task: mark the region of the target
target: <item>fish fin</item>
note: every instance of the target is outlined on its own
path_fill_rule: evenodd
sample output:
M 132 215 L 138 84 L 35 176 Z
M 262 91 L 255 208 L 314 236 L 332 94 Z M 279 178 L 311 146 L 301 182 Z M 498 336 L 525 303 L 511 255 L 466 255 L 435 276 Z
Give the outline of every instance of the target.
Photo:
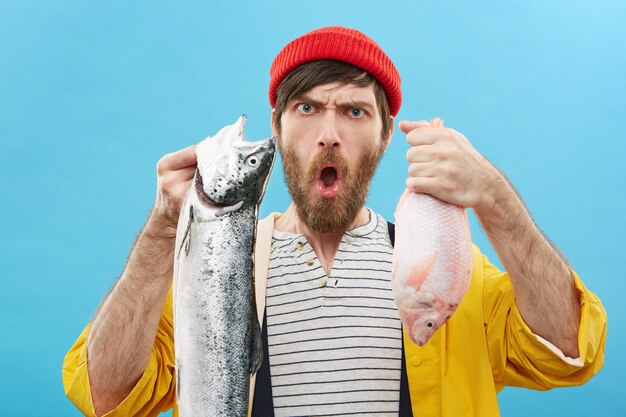
M 409 276 L 404 283 L 405 287 L 413 287 L 417 291 L 428 276 L 431 272 L 435 262 L 438 256 L 438 251 L 437 251 L 428 257 L 421 263 L 413 267 Z
M 250 369 L 250 373 L 253 374 L 257 372 L 261 366 L 263 359 L 263 351 L 262 332 L 259 323 L 256 308 L 254 308 L 251 326 L 251 348 Z
M 428 127 L 435 128 L 442 128 L 444 127 L 444 123 L 442 119 L 438 117 L 436 117 L 430 121 L 430 126 Z
M 180 357 L 177 357 L 177 362 L 175 366 L 176 387 L 176 400 L 179 404 L 180 402 L 180 392 L 181 388 L 180 381 L 181 383 L 180 376 L 181 365 L 180 362 Z
M 190 206 L 188 223 L 178 251 L 177 258 L 179 258 L 182 249 L 185 248 L 185 254 L 187 255 L 189 252 L 190 244 L 191 240 L 190 236 L 191 228 L 192 222 L 193 224 L 194 216 L 193 205 Z
M 215 215 L 217 217 L 221 216 L 230 212 L 240 209 L 243 204 L 243 200 L 234 205 L 225 207 L 221 207 L 216 210 Z

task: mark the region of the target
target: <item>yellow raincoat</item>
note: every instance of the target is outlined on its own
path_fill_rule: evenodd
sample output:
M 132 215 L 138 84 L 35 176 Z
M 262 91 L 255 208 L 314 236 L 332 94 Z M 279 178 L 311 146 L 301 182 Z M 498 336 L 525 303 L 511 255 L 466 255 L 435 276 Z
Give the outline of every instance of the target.
M 523 320 L 515 302 L 512 285 L 506 272 L 500 272 L 474 245 L 472 280 L 464 299 L 450 320 L 422 348 L 414 344 L 405 336 L 404 343 L 410 394 L 414 416 L 435 417 L 499 416 L 496 392 L 508 385 L 542 390 L 563 386 L 581 385 L 602 368 L 606 333 L 606 313 L 599 299 L 585 287 L 577 275 L 572 271 L 580 299 L 581 313 L 578 341 L 580 356 L 577 360 L 568 360 L 554 347 L 534 334 Z M 164 307 L 151 356 L 143 375 L 127 398 L 106 416 L 154 416 L 174 406 L 174 417 L 178 414 L 175 402 L 172 296 L 171 290 Z M 87 368 L 86 339 L 92 324 L 88 324 L 66 356 L 62 372 L 65 392 L 75 405 L 87 416 L 95 416 L 91 395 Z M 265 306 L 265 288 L 275 213 L 259 223 L 255 264 L 257 304 L 261 321 Z M 254 393 L 254 379 L 251 383 L 251 393 Z

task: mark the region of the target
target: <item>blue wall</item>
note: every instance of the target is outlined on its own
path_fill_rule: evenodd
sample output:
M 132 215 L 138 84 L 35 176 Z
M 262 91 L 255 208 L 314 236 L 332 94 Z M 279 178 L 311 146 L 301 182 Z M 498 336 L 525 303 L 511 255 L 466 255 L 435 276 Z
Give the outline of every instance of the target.
M 591 289 L 602 298 L 610 318 L 605 369 L 585 387 L 537 392 L 506 388 L 499 397 L 504 416 L 544 416 L 623 415 L 626 404 L 622 383 L 625 372 L 626 326 L 622 305 L 626 287 L 624 260 L 626 165 L 623 127 L 626 116 L 626 5 L 619 1 L 524 2 L 408 1 L 394 2 L 273 2 L 235 3 L 199 1 L 61 1 L 3 0 L 0 11 L 0 324 L 2 416 L 71 416 L 79 414 L 63 394 L 60 366 L 65 353 L 93 313 L 104 294 L 122 270 L 130 243 L 143 223 L 154 198 L 156 161 L 163 155 L 203 139 L 245 112 L 249 117 L 247 138 L 260 139 L 270 135 L 267 90 L 271 60 L 284 44 L 298 35 L 320 26 L 338 24 L 359 28 L 376 40 L 394 60 L 403 78 L 404 104 L 398 119 L 445 118 L 446 125 L 460 131 L 515 182 L 537 223 L 558 244 Z M 391 219 L 406 176 L 406 142 L 398 129 L 373 185 L 368 205 Z M 261 213 L 284 209 L 289 202 L 279 169 L 275 170 Z M 496 258 L 475 220 L 472 225 L 473 238 L 491 258 Z

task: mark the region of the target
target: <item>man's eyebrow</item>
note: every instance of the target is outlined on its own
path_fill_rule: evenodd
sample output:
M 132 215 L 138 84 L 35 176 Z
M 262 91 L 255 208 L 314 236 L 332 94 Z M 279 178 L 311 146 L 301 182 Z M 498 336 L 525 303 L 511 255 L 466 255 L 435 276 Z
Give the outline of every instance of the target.
M 322 104 L 321 102 L 314 99 L 307 94 L 303 93 L 294 97 L 289 101 L 294 102 L 304 102 L 312 104 L 316 106 L 318 106 Z
M 372 111 L 373 112 L 377 106 L 367 101 L 361 100 L 347 100 L 337 103 L 338 107 L 347 108 L 360 108 Z M 325 104 L 315 99 L 304 93 L 294 97 L 289 101 L 298 102 L 304 102 L 312 104 L 318 107 L 322 106 Z
M 367 101 L 359 100 L 347 100 L 347 101 L 339 103 L 338 102 L 338 106 L 345 108 L 359 108 L 374 111 L 375 107 L 376 106 Z

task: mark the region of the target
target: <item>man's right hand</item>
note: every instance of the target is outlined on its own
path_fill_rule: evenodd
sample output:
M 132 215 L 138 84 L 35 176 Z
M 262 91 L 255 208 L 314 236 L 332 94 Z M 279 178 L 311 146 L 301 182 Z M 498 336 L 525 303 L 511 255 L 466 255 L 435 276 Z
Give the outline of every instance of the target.
M 164 236 L 171 237 L 175 237 L 179 215 L 186 194 L 194 175 L 196 169 L 197 161 L 195 150 L 196 144 L 166 155 L 161 158 L 157 164 L 157 186 L 156 197 L 152 214 L 149 223 L 156 223 L 161 230 L 159 232 Z
M 157 193 L 155 203 L 147 223 L 132 249 L 122 275 L 97 313 L 87 341 L 88 369 L 93 403 L 96 415 L 100 416 L 115 408 L 127 397 L 142 375 L 151 355 L 162 311 L 172 280 L 174 253 L 174 242 L 180 210 L 196 168 L 195 145 L 164 156 L 157 164 Z

